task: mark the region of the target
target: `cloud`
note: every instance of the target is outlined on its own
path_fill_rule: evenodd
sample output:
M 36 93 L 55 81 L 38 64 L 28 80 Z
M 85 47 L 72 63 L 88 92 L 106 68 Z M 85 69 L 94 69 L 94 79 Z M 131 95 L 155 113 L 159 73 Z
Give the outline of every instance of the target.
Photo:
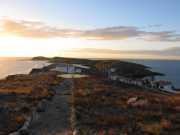
M 115 50 L 109 49 L 101 49 L 91 48 L 77 49 L 71 50 L 66 52 L 68 57 L 68 54 L 72 54 L 76 56 L 76 55 L 80 57 L 84 54 L 85 58 L 87 55 L 90 59 L 91 57 L 96 58 L 124 58 L 141 59 L 139 58 L 146 59 L 173 59 L 180 60 L 180 47 L 173 47 L 171 48 L 170 48 L 162 50 L 152 50 L 128 51 Z
M 61 30 L 54 27 L 47 26 L 44 24 L 40 22 L 24 21 L 17 21 L 9 20 L 5 19 L 7 20 L 3 20 L 1 25 L 3 33 L 6 34 L 11 34 L 17 36 L 25 37 L 36 38 L 45 38 L 62 37 L 66 37 L 71 34 L 71 32 L 74 30 L 62 29 Z
M 163 31 L 159 32 L 144 32 L 144 34 L 140 38 L 145 40 L 148 41 L 157 41 L 172 42 L 176 42 L 180 41 L 180 34 L 176 34 L 176 32 L 174 31 Z
M 149 28 L 157 28 L 162 27 L 162 24 L 157 24 L 153 25 L 148 25 Z
M 63 37 L 82 38 L 96 40 L 120 40 L 132 38 L 137 38 L 142 40 L 151 41 L 157 41 L 172 42 L 176 42 L 180 41 L 180 34 L 178 34 L 174 31 L 164 31 L 154 32 L 142 30 L 140 28 L 132 26 L 124 26 L 110 27 L 94 29 L 89 30 L 69 29 L 62 29 L 46 25 L 44 23 L 40 22 L 27 21 L 21 20 L 21 21 L 9 19 L 3 19 L 2 21 L 1 19 L 1 24 L 0 33 L 3 34 L 8 34 L 22 37 L 37 38 L 46 38 Z M 151 27 L 155 27 L 152 24 Z M 154 25 L 158 27 L 159 25 L 158 26 Z
M 136 37 L 140 36 L 141 32 L 135 27 L 119 26 L 117 27 L 113 27 L 103 28 L 99 29 L 89 30 L 82 32 L 81 36 L 84 37 L 89 38 L 87 39 L 91 39 L 108 40 L 120 40 L 130 38 Z
M 84 52 L 85 53 L 87 52 L 88 54 L 88 52 L 93 54 L 94 52 L 94 54 L 97 53 L 114 54 L 143 54 L 154 55 L 169 56 L 180 56 L 180 47 L 171 47 L 173 48 L 169 48 L 162 50 L 143 50 L 137 51 L 139 50 L 133 51 L 124 51 L 120 50 L 104 49 L 89 48 L 79 49 L 74 49 L 70 51 L 78 53 Z

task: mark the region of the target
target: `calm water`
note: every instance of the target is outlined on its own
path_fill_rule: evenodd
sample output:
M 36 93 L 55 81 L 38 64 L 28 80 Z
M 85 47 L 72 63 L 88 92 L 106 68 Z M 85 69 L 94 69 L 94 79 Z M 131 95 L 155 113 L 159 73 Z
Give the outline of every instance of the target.
M 155 71 L 160 72 L 165 74 L 167 76 L 159 77 L 157 78 L 159 79 L 163 79 L 172 81 L 175 87 L 180 88 L 180 61 L 176 61 L 164 60 L 127 60 L 129 61 L 141 64 L 148 66 L 152 68 L 152 71 Z
M 7 76 L 7 75 L 20 74 L 25 74 L 29 73 L 32 69 L 33 68 L 40 68 L 44 66 L 48 65 L 48 63 L 44 61 L 36 61 L 24 60 L 17 58 L 19 59 L 15 58 L 17 59 L 13 58 L 8 59 L 6 58 L 0 58 L 0 79 L 1 79 Z
M 164 79 L 169 80 L 173 82 L 174 86 L 180 88 L 180 61 L 171 61 L 153 60 L 125 60 L 128 61 L 133 62 L 145 65 L 151 67 L 153 71 L 164 73 L 167 76 L 159 77 L 157 78 L 161 79 Z M 29 73 L 32 69 L 33 68 L 40 68 L 44 66 L 48 65 L 48 63 L 44 61 L 34 61 L 18 59 L 12 59 L 0 58 L 0 78 L 3 78 L 7 76 L 7 75 L 20 74 L 25 74 Z

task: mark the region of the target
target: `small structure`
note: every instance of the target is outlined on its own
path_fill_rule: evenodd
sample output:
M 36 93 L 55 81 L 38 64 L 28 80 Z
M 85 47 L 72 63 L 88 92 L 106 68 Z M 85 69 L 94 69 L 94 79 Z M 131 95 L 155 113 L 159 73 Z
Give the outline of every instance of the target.
M 68 64 L 64 63 L 58 63 L 60 64 L 56 64 L 56 67 L 50 70 L 55 71 L 66 73 L 69 71 L 71 71 L 71 70 Z
M 171 82 L 169 81 L 164 80 L 161 80 L 153 82 L 153 85 L 157 88 L 164 91 L 170 92 L 174 91 L 173 88 L 173 86 Z
M 111 80 L 117 81 L 123 83 L 130 85 L 133 85 L 141 87 L 150 88 L 156 88 L 153 82 L 156 80 L 155 76 L 163 76 L 163 74 L 155 72 L 152 71 L 145 67 L 139 66 L 129 65 L 128 63 L 124 63 L 120 65 L 115 65 L 110 68 L 109 67 L 108 74 L 108 78 Z
M 85 73 L 91 68 L 88 66 L 86 66 L 78 64 L 72 64 L 72 65 L 74 68 L 74 72 L 77 73 Z
M 51 69 L 52 71 L 56 71 L 64 73 L 82 73 L 87 72 L 87 70 L 91 69 L 87 66 L 76 64 L 70 64 L 64 63 L 60 63 L 58 64 L 57 64 L 55 68 Z
M 133 85 L 150 89 L 158 89 L 164 91 L 173 93 L 177 93 L 177 92 L 170 81 L 161 80 L 157 81 L 156 78 L 156 76 L 164 76 L 164 74 L 152 71 L 147 67 L 142 65 L 134 64 L 126 62 L 119 62 L 115 63 L 111 63 L 111 67 L 108 66 L 105 71 L 107 71 L 102 73 L 106 74 L 106 72 L 108 76 L 107 76 L 109 80 L 115 81 L 119 81 L 118 82 L 130 85 Z

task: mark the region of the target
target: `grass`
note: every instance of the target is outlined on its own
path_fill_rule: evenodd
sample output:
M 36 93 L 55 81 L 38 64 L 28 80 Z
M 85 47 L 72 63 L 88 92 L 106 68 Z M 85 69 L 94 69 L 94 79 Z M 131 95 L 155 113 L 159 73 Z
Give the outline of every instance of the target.
M 75 79 L 74 82 L 75 85 L 73 91 L 72 103 L 74 108 L 74 117 L 73 122 L 76 123 L 74 127 L 84 134 L 89 134 L 94 135 L 98 134 L 107 135 L 113 134 L 116 135 L 120 135 L 124 134 L 129 135 L 156 135 L 167 134 L 176 135 L 180 134 L 180 115 L 176 109 L 176 108 L 180 106 L 180 95 L 175 95 L 171 96 L 162 94 L 157 92 L 149 91 L 144 89 L 131 86 L 127 87 L 124 87 L 120 85 L 118 87 L 114 85 L 109 84 L 102 78 L 93 77 L 89 77 L 85 79 Z M 147 100 L 147 104 L 139 106 L 132 106 L 126 103 L 129 99 L 133 97 L 137 97 L 143 100 Z M 110 134 L 109 131 L 114 131 Z
M 0 123 L 0 134 L 8 134 L 15 131 L 21 127 L 25 121 L 27 117 L 31 115 L 32 111 L 32 107 L 33 108 L 43 99 L 51 99 L 49 98 L 53 96 L 53 93 L 52 86 L 54 86 L 62 81 L 62 78 L 57 77 L 55 73 L 43 73 L 45 74 L 27 75 L 20 75 L 10 76 L 4 80 L 0 80 L 0 97 L 1 95 L 0 102 L 0 113 L 1 117 L 0 118 L 1 122 Z

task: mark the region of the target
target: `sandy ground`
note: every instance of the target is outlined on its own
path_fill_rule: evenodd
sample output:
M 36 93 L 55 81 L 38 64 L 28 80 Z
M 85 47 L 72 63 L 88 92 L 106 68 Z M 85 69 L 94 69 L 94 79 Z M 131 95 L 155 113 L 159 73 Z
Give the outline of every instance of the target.
M 72 84 L 72 80 L 68 80 L 68 79 L 64 81 L 61 84 L 55 88 L 56 93 L 52 100 L 47 105 L 46 110 L 45 112 L 41 112 L 37 121 L 33 122 L 30 128 L 30 135 L 69 135 L 67 134 L 71 131 L 70 124 L 70 108 L 69 101 L 71 90 Z

